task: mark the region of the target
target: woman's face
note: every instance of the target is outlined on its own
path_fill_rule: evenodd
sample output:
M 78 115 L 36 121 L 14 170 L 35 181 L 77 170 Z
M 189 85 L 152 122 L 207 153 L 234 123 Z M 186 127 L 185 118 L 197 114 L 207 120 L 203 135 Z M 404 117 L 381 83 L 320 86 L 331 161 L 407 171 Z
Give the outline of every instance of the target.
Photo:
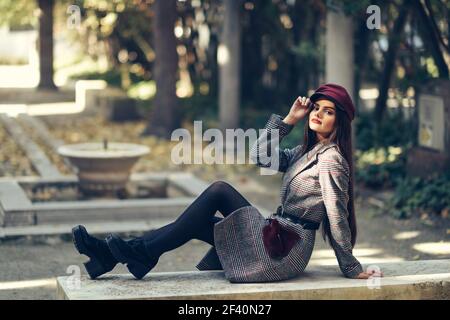
M 309 126 L 312 130 L 316 132 L 318 137 L 319 141 L 326 138 L 332 131 L 334 127 L 336 119 L 336 109 L 335 105 L 331 100 L 321 99 L 316 101 L 314 106 L 312 110 L 309 114 Z M 317 119 L 320 123 L 316 122 Z

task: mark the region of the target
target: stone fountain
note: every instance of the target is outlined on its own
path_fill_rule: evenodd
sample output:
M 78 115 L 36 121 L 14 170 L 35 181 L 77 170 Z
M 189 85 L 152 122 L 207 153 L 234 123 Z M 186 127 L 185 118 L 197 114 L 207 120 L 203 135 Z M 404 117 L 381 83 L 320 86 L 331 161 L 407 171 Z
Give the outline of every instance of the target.
M 58 153 L 63 156 L 69 159 L 70 163 L 77 169 L 77 174 L 79 181 L 79 187 L 82 194 L 103 196 L 108 195 L 115 195 L 120 191 L 124 190 L 129 179 L 132 168 L 141 156 L 149 153 L 150 149 L 146 146 L 136 144 L 124 143 L 109 143 L 106 139 L 101 143 L 82 143 L 78 144 L 64 145 L 58 148 Z
M 61 146 L 60 140 L 55 139 L 46 130 L 45 124 L 37 122 L 32 126 L 40 130 L 32 130 L 48 143 L 50 153 L 54 150 L 70 163 L 77 175 L 58 172 L 58 168 L 54 167 L 55 174 L 47 174 L 48 166 L 54 166 L 49 159 L 42 162 L 44 151 L 37 146 L 28 150 L 27 155 L 40 150 L 41 157 L 35 157 L 33 164 L 45 168 L 39 175 L 0 179 L 0 240 L 4 237 L 59 234 L 70 234 L 73 226 L 79 224 L 87 225 L 89 230 L 98 233 L 146 231 L 159 228 L 173 221 L 208 187 L 207 183 L 187 172 L 169 170 L 171 171 L 130 172 L 133 166 L 141 156 L 150 152 L 149 148 L 141 145 L 103 142 L 68 145 Z M 270 213 L 262 211 L 266 216 Z M 14 140 L 19 137 L 13 135 Z

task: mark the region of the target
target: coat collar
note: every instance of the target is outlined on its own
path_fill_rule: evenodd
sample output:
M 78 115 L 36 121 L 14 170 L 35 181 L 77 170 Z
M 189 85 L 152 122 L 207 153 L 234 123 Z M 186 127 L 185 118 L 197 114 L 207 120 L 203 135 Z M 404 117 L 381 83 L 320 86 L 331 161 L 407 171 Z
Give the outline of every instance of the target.
M 317 159 L 318 155 L 324 152 L 324 151 L 333 147 L 337 147 L 337 143 L 332 142 L 328 144 L 318 143 L 310 150 L 294 163 L 292 164 L 294 167 L 292 171 L 296 173 L 296 174 L 302 172 L 306 167 Z
M 291 164 L 292 168 L 286 172 L 286 176 L 282 179 L 286 185 L 285 192 L 282 199 L 284 201 L 289 185 L 294 178 L 308 167 L 309 165 L 317 160 L 319 154 L 323 153 L 326 150 L 333 147 L 337 147 L 337 144 L 333 142 L 329 143 L 330 144 L 317 143 L 311 150 L 306 153 L 300 158 Z

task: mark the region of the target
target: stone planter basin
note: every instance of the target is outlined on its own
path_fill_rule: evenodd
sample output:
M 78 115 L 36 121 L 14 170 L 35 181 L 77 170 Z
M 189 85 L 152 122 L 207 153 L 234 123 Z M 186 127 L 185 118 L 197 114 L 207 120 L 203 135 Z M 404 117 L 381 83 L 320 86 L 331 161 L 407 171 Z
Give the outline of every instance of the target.
M 78 169 L 77 175 L 79 179 L 79 187 L 82 192 L 89 195 L 113 194 L 118 191 L 125 189 L 126 183 L 128 182 L 131 170 L 140 157 L 150 152 L 150 149 L 146 146 L 127 143 L 107 143 L 85 143 L 68 145 L 64 145 L 58 148 L 58 153 L 62 156 L 68 158 L 72 165 Z

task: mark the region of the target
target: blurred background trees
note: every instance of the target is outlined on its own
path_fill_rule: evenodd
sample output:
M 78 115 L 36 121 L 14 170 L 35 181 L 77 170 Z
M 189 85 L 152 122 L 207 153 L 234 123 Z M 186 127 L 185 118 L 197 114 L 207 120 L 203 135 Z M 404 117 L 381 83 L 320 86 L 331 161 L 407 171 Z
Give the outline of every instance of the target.
M 286 111 L 295 97 L 306 94 L 322 83 L 325 77 L 326 13 L 335 6 L 342 5 L 346 13 L 352 17 L 354 26 L 355 96 L 359 106 L 362 102 L 360 89 L 375 88 L 370 98 L 376 95 L 375 116 L 380 123 L 386 109 L 388 97 L 401 101 L 404 97 L 413 98 L 418 85 L 429 78 L 437 77 L 448 78 L 448 65 L 449 3 L 443 0 L 329 1 L 262 0 L 256 1 L 243 1 L 237 12 L 240 23 L 240 109 L 243 113 L 239 120 L 245 122 L 247 112 L 270 110 L 281 113 Z M 132 95 L 144 99 L 156 98 L 155 45 L 154 37 L 157 36 L 154 23 L 158 8 L 154 0 L 79 0 L 73 1 L 55 0 L 55 29 L 59 37 L 76 41 L 82 48 L 77 59 L 103 60 L 102 74 L 95 70 L 71 76 L 75 78 L 101 76 L 112 84 L 131 91 Z M 217 63 L 219 45 L 226 9 L 226 1 L 210 0 L 177 0 L 170 8 L 173 13 L 175 39 L 165 38 L 161 45 L 174 40 L 178 61 L 176 96 L 182 100 L 196 101 L 180 109 L 190 115 L 217 115 L 219 69 Z M 39 7 L 43 13 L 53 1 L 2 0 L 1 20 L 13 29 L 28 26 L 39 28 Z M 366 27 L 367 14 L 366 9 L 369 4 L 377 4 L 381 9 L 381 28 L 372 30 Z M 80 26 L 70 29 L 66 27 L 68 17 L 67 8 L 70 4 L 79 6 L 81 10 Z M 171 24 L 169 12 L 164 12 L 162 21 Z M 156 104 L 149 101 L 149 107 Z
M 417 131 L 417 115 L 416 100 L 423 84 L 434 78 L 449 79 L 449 66 L 450 2 L 443 0 L 365 0 L 361 1 L 339 0 L 242 0 L 233 8 L 229 0 L 175 0 L 167 1 L 149 0 L 54 0 L 54 37 L 50 34 L 47 23 L 51 23 L 50 18 L 39 13 L 47 12 L 52 0 L 1 0 L 0 5 L 0 21 L 12 31 L 26 29 L 41 30 L 40 59 L 42 64 L 41 81 L 44 87 L 51 88 L 53 79 L 58 86 L 71 84 L 78 79 L 105 79 L 109 85 L 122 88 L 131 97 L 137 99 L 150 124 L 143 133 L 168 138 L 173 129 L 196 119 L 204 120 L 205 127 L 262 127 L 271 112 L 285 115 L 297 96 L 311 94 L 315 88 L 326 81 L 326 48 L 332 46 L 333 37 L 327 39 L 327 14 L 341 7 L 351 23 L 352 48 L 347 48 L 353 55 L 353 96 L 359 112 L 355 122 L 356 146 L 359 152 L 370 153 L 377 165 L 365 170 L 367 161 L 361 153 L 360 178 L 368 182 L 387 181 L 387 177 L 401 166 L 403 150 L 416 143 Z M 380 9 L 380 29 L 369 29 L 366 22 L 370 14 L 366 12 L 368 5 L 377 5 Z M 293 131 L 283 143 L 291 145 L 301 141 L 302 127 Z M 71 5 L 80 7 L 79 23 L 70 24 L 72 17 L 68 10 Z M 54 62 L 49 51 L 49 37 L 54 39 Z M 221 67 L 221 59 L 232 61 L 232 67 Z M 328 31 L 341 32 L 338 25 L 334 31 L 331 26 Z M 230 50 L 221 51 L 222 43 Z M 54 78 L 49 66 L 55 67 Z

